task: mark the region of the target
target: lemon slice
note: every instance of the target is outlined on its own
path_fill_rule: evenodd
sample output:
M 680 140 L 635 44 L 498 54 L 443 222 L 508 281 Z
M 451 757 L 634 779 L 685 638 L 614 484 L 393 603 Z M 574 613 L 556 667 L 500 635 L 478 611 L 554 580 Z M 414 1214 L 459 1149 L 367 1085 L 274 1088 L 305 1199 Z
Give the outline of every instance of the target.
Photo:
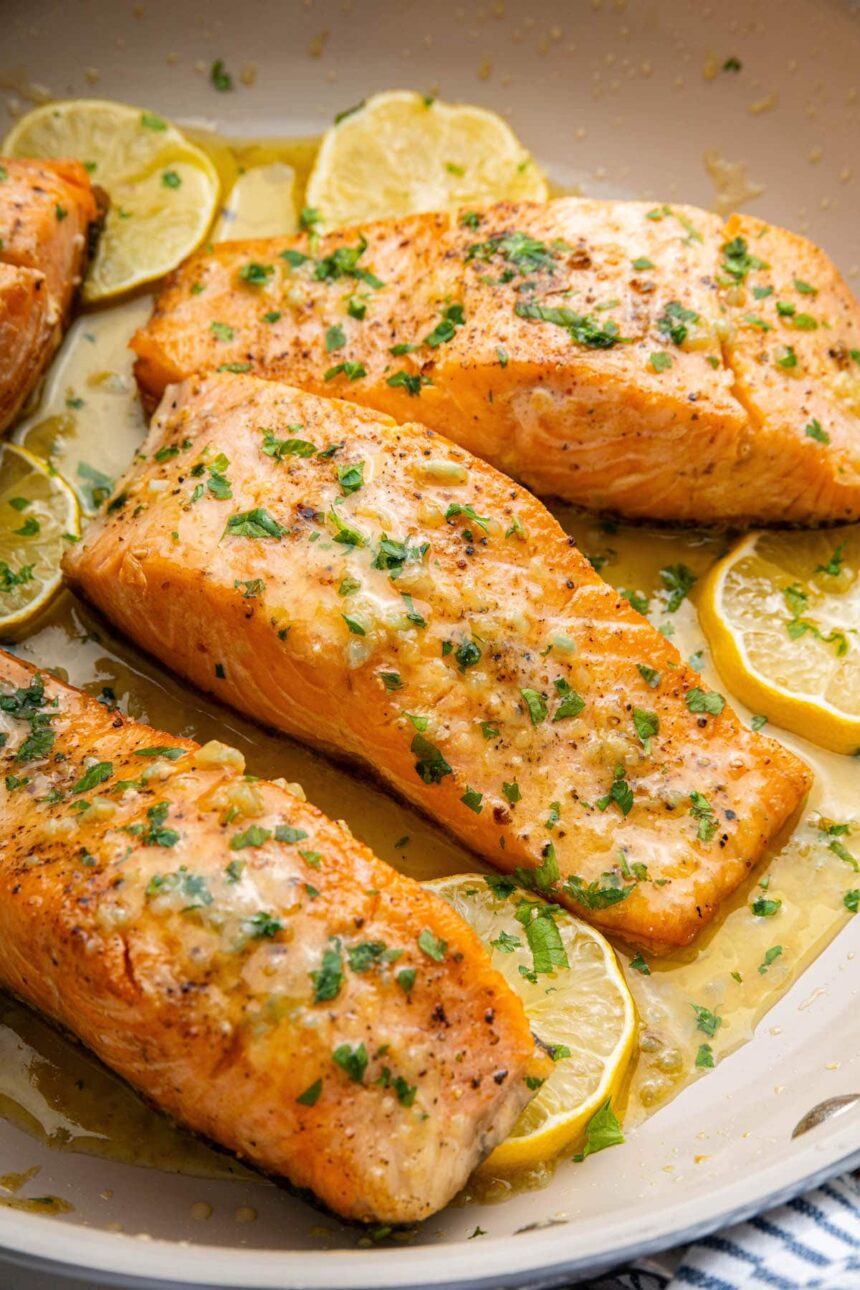
M 425 883 L 428 889 L 443 897 L 470 923 L 492 955 L 493 965 L 521 998 L 534 1034 L 550 1049 L 569 1054 L 557 1057 L 551 1073 L 518 1119 L 509 1137 L 481 1165 L 483 1171 L 508 1171 L 537 1165 L 582 1139 L 587 1124 L 596 1111 L 620 1089 L 628 1067 L 636 1033 L 635 1007 L 612 948 L 600 934 L 563 909 L 522 891 L 506 879 L 479 875 L 458 875 Z M 557 933 L 546 937 L 546 928 L 529 932 L 525 921 L 549 922 Z M 556 962 L 550 971 L 537 970 L 547 968 L 548 945 Z
M 326 228 L 407 214 L 503 200 L 547 200 L 546 180 L 507 124 L 495 113 L 475 106 L 450 105 L 408 91 L 391 91 L 374 96 L 345 116 L 325 133 L 307 188 L 306 203 L 318 211 Z
M 218 206 L 219 184 L 216 169 L 206 154 L 187 140 L 179 130 L 154 113 L 110 101 L 76 100 L 46 104 L 31 111 L 12 128 L 1 150 L 13 157 L 59 157 L 79 159 L 87 168 L 94 183 L 106 190 L 112 202 L 82 292 L 85 302 L 102 301 L 156 279 L 173 269 L 204 240 Z
M 61 477 L 53 473 L 46 463 L 20 447 L 7 443 L 0 445 L 0 633 L 3 637 L 28 623 L 42 611 L 61 584 L 60 559 L 69 542 L 76 540 L 80 533 L 80 512 L 74 492 Z
M 237 177 L 230 191 L 214 233 L 214 241 L 237 240 L 283 236 L 294 233 L 298 226 L 294 195 L 296 175 L 294 168 L 278 160 L 266 164 L 247 168 Z
M 740 540 L 709 573 L 702 587 L 699 610 L 716 666 L 728 688 L 752 710 L 826 748 L 852 754 L 860 743 L 860 525 L 816 532 L 755 532 Z

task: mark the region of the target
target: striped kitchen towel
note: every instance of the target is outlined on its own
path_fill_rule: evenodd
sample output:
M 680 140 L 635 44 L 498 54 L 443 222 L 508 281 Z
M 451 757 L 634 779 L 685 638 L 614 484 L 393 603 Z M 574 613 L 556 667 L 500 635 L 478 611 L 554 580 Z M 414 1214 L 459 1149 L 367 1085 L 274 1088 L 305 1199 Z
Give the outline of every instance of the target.
M 586 1290 L 755 1290 L 860 1290 L 860 1186 L 855 1176 L 849 1175 L 830 1182 L 771 1211 L 701 1239 L 673 1256 L 677 1263 L 673 1273 L 660 1269 L 661 1260 L 647 1261 L 591 1282 Z

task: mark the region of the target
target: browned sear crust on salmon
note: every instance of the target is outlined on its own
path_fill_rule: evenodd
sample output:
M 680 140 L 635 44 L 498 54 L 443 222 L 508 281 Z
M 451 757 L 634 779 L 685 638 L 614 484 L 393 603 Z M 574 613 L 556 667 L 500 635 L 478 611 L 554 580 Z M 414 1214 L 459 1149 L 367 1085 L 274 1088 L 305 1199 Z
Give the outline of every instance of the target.
M 0 157 L 0 432 L 14 420 L 49 364 L 67 326 L 72 301 L 86 266 L 91 240 L 99 220 L 101 195 L 93 189 L 84 166 L 76 161 L 25 160 Z
M 365 764 L 499 868 L 514 871 L 579 914 L 636 942 L 662 949 L 690 942 L 747 874 L 802 800 L 811 778 L 804 764 L 775 741 L 746 729 L 720 695 L 708 692 L 668 641 L 601 579 L 540 502 L 485 463 L 420 425 L 399 425 L 375 412 L 248 376 L 224 374 L 193 380 L 168 391 L 140 456 L 102 515 L 64 559 L 68 579 L 138 643 L 198 685 L 265 723 Z
M 268 1172 L 284 1175 L 345 1217 L 376 1222 L 413 1222 L 447 1204 L 485 1153 L 506 1136 L 548 1061 L 537 1056 L 521 1002 L 495 970 L 475 934 L 446 903 L 382 863 L 347 831 L 282 786 L 244 775 L 241 754 L 218 743 L 199 745 L 141 725 L 0 651 L 0 983 L 66 1027 L 163 1110 Z
M 319 235 L 222 244 L 194 255 L 170 277 L 158 297 L 151 321 L 134 337 L 138 379 L 147 398 L 157 400 L 167 384 L 204 370 L 245 371 L 366 405 L 404 421 L 419 420 L 542 493 L 629 517 L 704 523 L 812 524 L 860 519 L 860 308 L 831 261 L 807 240 L 755 219 L 733 216 L 728 222 L 695 207 L 565 198 L 543 204 L 501 204 L 476 211 L 422 215 Z

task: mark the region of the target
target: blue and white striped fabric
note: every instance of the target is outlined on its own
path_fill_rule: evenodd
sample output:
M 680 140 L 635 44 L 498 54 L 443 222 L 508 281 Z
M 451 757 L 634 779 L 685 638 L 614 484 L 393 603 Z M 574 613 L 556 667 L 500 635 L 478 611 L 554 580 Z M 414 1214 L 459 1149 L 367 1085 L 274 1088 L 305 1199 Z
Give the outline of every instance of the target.
M 593 1281 L 584 1290 L 755 1290 L 860 1290 L 860 1187 L 856 1177 L 850 1175 L 828 1183 L 769 1212 L 699 1240 L 681 1252 L 674 1273 L 661 1270 L 657 1263 L 647 1262 Z

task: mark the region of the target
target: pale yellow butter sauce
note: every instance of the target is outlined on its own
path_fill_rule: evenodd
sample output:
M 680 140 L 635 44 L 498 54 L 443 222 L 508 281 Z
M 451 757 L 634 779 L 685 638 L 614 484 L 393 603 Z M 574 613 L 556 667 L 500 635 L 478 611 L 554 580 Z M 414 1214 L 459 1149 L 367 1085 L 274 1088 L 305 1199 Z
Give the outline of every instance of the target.
M 839 839 L 848 853 L 860 856 L 860 761 L 823 752 L 797 738 L 777 734 L 811 765 L 816 784 L 795 826 L 693 947 L 660 961 L 646 958 L 650 976 L 629 967 L 631 955 L 618 948 L 641 1018 L 640 1051 L 631 1077 L 624 1119 L 628 1131 L 693 1078 L 708 1078 L 700 1046 L 709 1043 L 714 1063 L 751 1037 L 754 1026 L 849 918 L 842 899 L 847 890 L 860 886 L 860 876 L 832 849 L 818 819 L 851 826 Z M 202 740 L 218 737 L 242 749 L 251 772 L 301 782 L 309 799 L 347 824 L 383 858 L 419 880 L 482 867 L 478 861 L 438 828 L 389 796 L 378 785 L 330 763 L 283 737 L 272 735 L 189 688 L 109 630 L 83 603 L 64 593 L 18 649 L 24 657 L 160 728 Z M 26 1009 L 0 996 L 0 1113 L 51 1145 L 204 1176 L 249 1176 L 234 1160 L 204 1146 L 143 1105 L 124 1083 Z M 150 310 L 145 296 L 84 316 L 75 323 L 50 374 L 40 406 L 16 430 L 13 437 L 49 459 L 75 486 L 90 511 L 133 455 L 146 429 L 132 378 L 128 338 Z M 699 577 L 727 544 L 724 536 L 617 526 L 558 507 L 558 518 L 614 585 L 649 596 L 651 621 L 668 631 L 683 657 L 695 659 L 709 683 L 720 689 L 695 613 L 696 591 L 671 615 L 659 570 L 683 562 Z M 314 140 L 239 142 L 194 134 L 215 160 L 227 193 L 239 175 L 259 165 L 291 186 L 299 207 L 316 146 Z M 481 1199 L 501 1198 L 515 1185 L 539 1186 L 551 1174 L 551 1165 L 517 1181 L 482 1179 L 471 1194 Z M 713 1036 L 698 1029 L 694 1003 L 721 1018 Z M 782 903 L 772 917 L 754 917 L 750 902 L 761 896 Z M 268 190 L 261 176 L 243 186 L 250 195 Z M 240 208 L 241 219 L 252 225 L 262 212 Z M 48 1203 L 32 1202 L 39 1212 L 51 1212 Z

